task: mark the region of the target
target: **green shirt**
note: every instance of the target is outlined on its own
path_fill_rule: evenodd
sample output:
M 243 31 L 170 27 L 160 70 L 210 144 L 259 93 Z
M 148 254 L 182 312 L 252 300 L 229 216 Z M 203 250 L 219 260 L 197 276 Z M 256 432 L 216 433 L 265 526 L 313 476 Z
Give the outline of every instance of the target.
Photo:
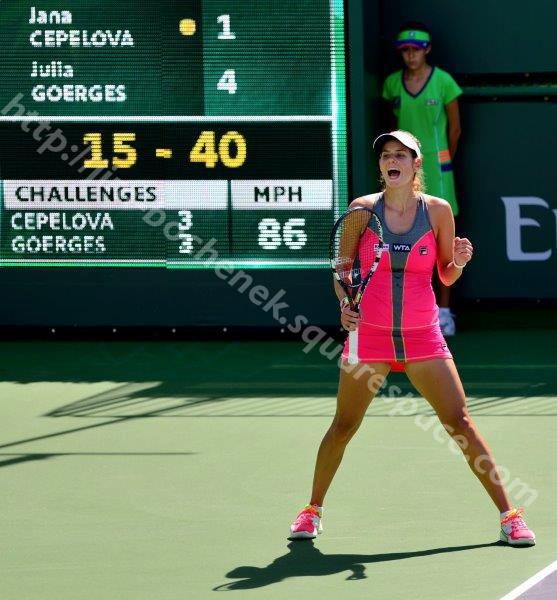
M 462 94 L 462 90 L 448 72 L 434 66 L 426 83 L 420 92 L 414 96 L 407 90 L 403 80 L 404 72 L 400 70 L 388 76 L 383 87 L 383 98 L 391 103 L 398 122 L 398 128 L 412 133 L 420 140 L 424 157 L 424 173 L 428 193 L 444 198 L 450 202 L 456 215 L 457 210 L 451 159 L 449 153 L 447 131 L 447 117 L 445 106 Z
M 445 106 L 462 94 L 462 90 L 448 73 L 437 67 L 433 67 L 430 76 L 422 89 L 416 96 L 408 92 L 404 83 L 402 70 L 393 73 L 386 79 L 383 89 L 383 97 L 388 101 L 392 102 L 393 110 L 398 120 L 398 127 L 414 134 L 420 141 L 424 152 L 440 151 L 448 149 L 447 130 L 447 118 Z

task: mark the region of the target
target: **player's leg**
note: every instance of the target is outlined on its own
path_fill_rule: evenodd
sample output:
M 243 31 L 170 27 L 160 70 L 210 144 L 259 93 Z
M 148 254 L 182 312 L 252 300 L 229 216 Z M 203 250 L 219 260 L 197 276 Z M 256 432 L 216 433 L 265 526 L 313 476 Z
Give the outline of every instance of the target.
M 322 531 L 321 522 L 323 500 L 342 459 L 346 446 L 358 429 L 373 398 L 383 383 L 390 369 L 388 364 L 380 363 L 360 364 L 352 366 L 345 363 L 341 368 L 335 416 L 320 445 L 316 462 L 310 503 L 300 512 L 290 528 L 290 539 L 313 538 Z
M 383 383 L 390 369 L 389 365 L 382 363 L 373 363 L 345 367 L 341 368 L 338 392 L 336 413 L 331 424 L 322 441 L 318 452 L 315 469 L 311 499 L 310 503 L 321 506 L 326 493 L 342 459 L 346 446 L 358 429 L 373 398 Z
M 406 373 L 411 382 L 418 391 L 429 402 L 436 412 L 442 424 L 462 450 L 469 465 L 501 512 L 508 511 L 511 507 L 489 447 L 477 428 L 468 412 L 464 390 L 454 363 L 453 359 L 440 359 L 409 363 L 406 367 Z
M 445 428 L 462 450 L 471 468 L 478 478 L 501 513 L 501 540 L 513 545 L 535 545 L 535 535 L 527 526 L 522 516 L 523 509 L 512 509 L 494 460 L 486 442 L 479 432 L 468 412 L 464 391 L 455 365 L 452 359 L 440 359 L 408 364 L 406 370 L 409 379 L 416 388 L 431 404 Z

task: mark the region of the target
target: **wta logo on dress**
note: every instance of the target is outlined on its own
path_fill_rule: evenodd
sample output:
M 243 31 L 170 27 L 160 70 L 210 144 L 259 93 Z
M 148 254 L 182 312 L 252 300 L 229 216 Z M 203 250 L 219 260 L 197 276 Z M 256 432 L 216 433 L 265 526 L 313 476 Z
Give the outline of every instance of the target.
M 391 252 L 389 251 L 396 252 L 411 252 L 412 244 L 398 243 L 389 244 L 385 242 L 382 247 L 384 251 Z M 374 250 L 377 252 L 380 248 L 380 244 L 376 243 L 374 246 Z

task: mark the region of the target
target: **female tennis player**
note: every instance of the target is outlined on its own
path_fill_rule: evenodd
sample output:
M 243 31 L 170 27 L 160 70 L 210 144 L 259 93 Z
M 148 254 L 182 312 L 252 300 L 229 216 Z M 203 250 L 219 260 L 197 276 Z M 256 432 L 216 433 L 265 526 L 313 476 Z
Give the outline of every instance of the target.
M 454 362 L 440 330 L 437 306 L 431 283 L 435 264 L 441 280 L 447 285 L 454 284 L 473 255 L 473 247 L 469 239 L 455 237 L 453 214 L 448 201 L 422 193 L 421 167 L 422 159 L 419 141 L 406 131 L 394 131 L 380 136 L 374 142 L 384 187 L 383 191 L 356 199 L 349 208 L 366 207 L 375 211 L 382 224 L 384 249 L 377 269 L 363 295 L 359 313 L 353 312 L 342 288 L 335 281 L 335 289 L 340 301 L 342 326 L 348 331 L 358 330 L 357 349 L 350 348 L 348 339 L 344 349 L 335 417 L 322 441 L 318 452 L 310 501 L 290 527 L 290 539 L 313 538 L 322 531 L 321 517 L 324 498 L 342 459 L 346 446 L 359 427 L 371 401 L 390 370 L 404 370 L 414 387 L 432 406 L 446 430 L 462 450 L 469 465 L 501 513 L 501 539 L 511 545 L 535 545 L 535 537 L 522 518 L 523 510 L 511 506 L 490 451 L 468 412 L 463 388 Z M 355 368 L 347 362 L 356 351 L 358 362 Z

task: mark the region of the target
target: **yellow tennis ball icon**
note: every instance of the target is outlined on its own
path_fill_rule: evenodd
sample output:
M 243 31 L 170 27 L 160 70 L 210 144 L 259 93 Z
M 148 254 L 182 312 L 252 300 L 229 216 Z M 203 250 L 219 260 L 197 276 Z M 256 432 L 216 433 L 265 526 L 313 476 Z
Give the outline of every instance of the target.
M 191 19 L 181 19 L 179 26 L 180 33 L 185 36 L 191 36 L 195 34 L 196 30 L 196 24 L 195 20 Z

